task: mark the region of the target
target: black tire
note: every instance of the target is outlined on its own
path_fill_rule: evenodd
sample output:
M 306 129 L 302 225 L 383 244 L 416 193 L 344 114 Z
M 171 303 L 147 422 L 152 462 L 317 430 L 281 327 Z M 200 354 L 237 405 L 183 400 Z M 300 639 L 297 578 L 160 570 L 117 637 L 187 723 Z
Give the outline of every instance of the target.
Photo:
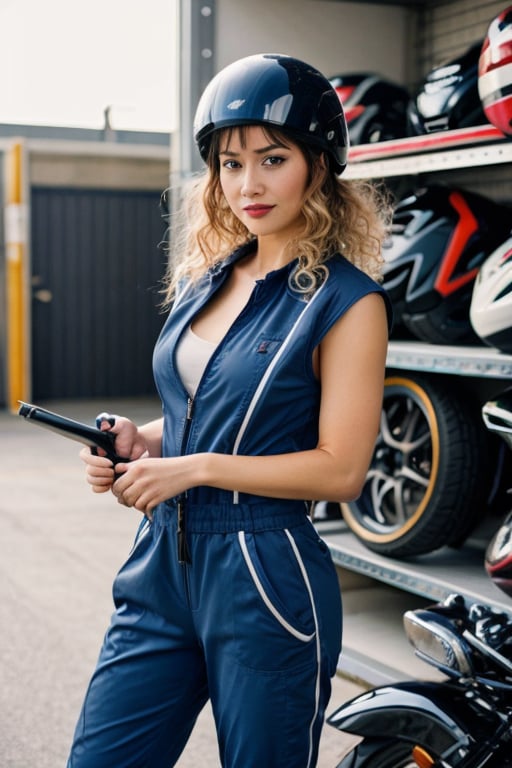
M 356 501 L 342 505 L 343 516 L 348 526 L 368 548 L 378 553 L 397 558 L 427 553 L 446 545 L 460 545 L 473 527 L 484 505 L 486 487 L 484 466 L 486 462 L 482 423 L 479 415 L 460 390 L 455 391 L 449 379 L 407 374 L 386 378 L 380 431 L 370 467 L 361 496 Z
M 379 740 L 363 739 L 351 752 L 344 757 L 342 761 L 338 764 L 337 768 L 417 768 L 418 764 L 412 757 L 413 744 L 397 741 L 383 741 Z M 433 759 L 439 756 L 432 755 Z

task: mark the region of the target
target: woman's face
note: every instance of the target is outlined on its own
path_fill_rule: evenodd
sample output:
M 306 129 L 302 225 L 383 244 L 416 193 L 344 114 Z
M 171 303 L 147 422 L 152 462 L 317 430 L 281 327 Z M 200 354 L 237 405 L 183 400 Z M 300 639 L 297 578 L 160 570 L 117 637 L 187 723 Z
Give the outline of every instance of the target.
M 223 193 L 231 210 L 243 223 L 251 233 L 259 238 L 276 237 L 287 240 L 295 234 L 302 221 L 301 213 L 309 174 L 307 162 L 300 148 L 292 142 L 272 139 L 260 126 L 249 126 L 239 130 L 225 131 L 220 138 L 219 147 L 220 181 Z

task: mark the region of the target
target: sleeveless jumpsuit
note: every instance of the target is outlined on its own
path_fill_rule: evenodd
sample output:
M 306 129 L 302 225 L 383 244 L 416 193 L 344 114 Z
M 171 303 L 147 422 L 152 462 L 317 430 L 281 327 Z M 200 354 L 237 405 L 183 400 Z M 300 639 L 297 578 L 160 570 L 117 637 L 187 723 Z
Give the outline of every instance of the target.
M 206 701 L 210 698 L 218 736 L 220 762 L 226 768 L 312 768 L 316 763 L 320 733 L 341 646 L 341 600 L 337 576 L 328 550 L 310 521 L 307 502 L 265 497 L 198 486 L 179 498 L 169 499 L 154 510 L 153 523 L 143 520 L 132 551 L 113 585 L 115 609 L 78 722 L 68 768 L 169 768 L 176 762 Z M 337 319 L 363 295 L 379 291 L 390 306 L 381 287 L 338 254 L 329 260 L 327 277 L 311 296 L 304 297 L 289 286 L 293 262 L 258 281 L 248 302 L 210 358 L 193 399 L 189 398 L 176 370 L 175 349 L 182 333 L 226 279 L 233 262 L 247 254 L 249 246 L 243 247 L 175 302 L 154 349 L 154 375 L 164 409 L 163 457 L 209 451 L 227 454 L 270 455 L 311 449 L 317 444 L 320 388 L 312 369 L 313 350 Z M 207 755 L 197 765 L 209 765 Z

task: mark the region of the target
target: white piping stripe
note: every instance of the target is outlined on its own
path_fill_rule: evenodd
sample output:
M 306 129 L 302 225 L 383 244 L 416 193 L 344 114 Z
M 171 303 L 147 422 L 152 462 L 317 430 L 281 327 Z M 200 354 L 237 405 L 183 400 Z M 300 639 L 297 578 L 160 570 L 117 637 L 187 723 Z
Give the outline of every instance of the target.
M 144 522 L 140 528 L 137 533 L 131 550 L 129 554 L 133 552 L 141 540 L 149 531 L 151 526 L 150 521 L 146 518 Z
M 319 709 L 320 687 L 321 656 L 319 627 L 313 593 L 307 572 L 299 551 L 297 546 L 289 530 L 285 528 L 285 533 L 289 540 L 298 563 L 309 595 L 314 619 L 316 640 L 317 666 L 317 675 L 315 687 L 315 710 L 310 724 L 309 735 L 310 740 L 308 761 L 306 768 L 310 768 L 312 759 L 313 741 L 313 729 L 318 716 Z
M 280 349 L 265 372 L 255 392 L 249 405 L 235 440 L 233 450 L 233 455 L 238 454 L 238 449 L 252 415 L 262 395 L 268 380 L 277 364 L 291 342 L 293 334 L 307 312 L 321 292 L 326 283 L 325 281 L 307 304 L 295 322 Z M 238 503 L 239 497 L 239 491 L 233 491 L 233 503 Z
M 299 640 L 305 643 L 309 642 L 314 638 L 314 633 L 308 635 L 298 631 L 281 615 L 268 596 L 256 572 L 248 550 L 244 531 L 239 531 L 238 536 L 242 553 L 256 588 L 266 606 L 270 612 L 287 631 Z

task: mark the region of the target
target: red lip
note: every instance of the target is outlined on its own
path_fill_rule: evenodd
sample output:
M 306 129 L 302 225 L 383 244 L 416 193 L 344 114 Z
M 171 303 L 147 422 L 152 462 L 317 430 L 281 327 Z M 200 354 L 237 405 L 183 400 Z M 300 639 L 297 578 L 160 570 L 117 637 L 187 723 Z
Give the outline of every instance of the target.
M 256 218 L 264 216 L 272 210 L 274 206 L 268 205 L 252 205 L 246 206 L 243 210 L 250 216 Z

